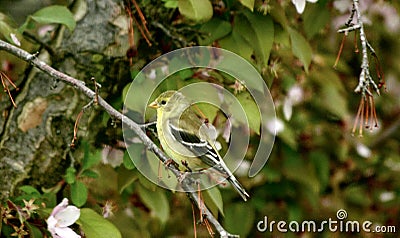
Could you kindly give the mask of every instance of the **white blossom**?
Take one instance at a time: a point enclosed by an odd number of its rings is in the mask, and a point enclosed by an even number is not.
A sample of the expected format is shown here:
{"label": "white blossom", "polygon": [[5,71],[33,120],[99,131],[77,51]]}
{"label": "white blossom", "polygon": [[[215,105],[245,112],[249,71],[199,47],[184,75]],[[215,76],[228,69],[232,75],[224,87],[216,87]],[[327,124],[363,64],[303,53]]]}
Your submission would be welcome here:
{"label": "white blossom", "polygon": [[365,145],[361,143],[358,143],[356,146],[356,150],[358,154],[362,157],[367,158],[371,157],[372,153],[370,149]]}
{"label": "white blossom", "polygon": [[384,191],[386,192],[382,192],[379,197],[379,198],[381,202],[388,202],[393,200],[393,198],[394,200],[396,196],[394,192],[390,191]]}
{"label": "white blossom", "polygon": [[303,13],[305,8],[306,2],[306,1],[309,2],[314,3],[318,1],[319,0],[292,0],[292,2],[295,6],[298,13],[301,14]]}
{"label": "white blossom", "polygon": [[148,79],[154,80],[154,78],[155,80],[157,75],[156,74],[156,70],[155,69],[151,69],[149,73],[146,75]]}
{"label": "white blossom", "polygon": [[293,85],[289,90],[287,96],[284,101],[283,106],[283,113],[286,120],[289,121],[292,115],[292,110],[293,106],[298,104],[303,101],[304,95],[303,89],[298,85]]}
{"label": "white blossom", "polygon": [[81,236],[75,233],[72,229],[68,227],[76,222],[80,216],[80,209],[74,206],[70,205],[68,207],[68,199],[64,198],[62,202],[55,207],[49,217],[46,221],[48,225],[48,229],[51,234],[53,238],[81,238]]}
{"label": "white blossom", "polygon": [[278,134],[283,131],[285,126],[282,120],[278,118],[276,118],[276,119],[268,121],[266,126],[269,132],[273,134]]}

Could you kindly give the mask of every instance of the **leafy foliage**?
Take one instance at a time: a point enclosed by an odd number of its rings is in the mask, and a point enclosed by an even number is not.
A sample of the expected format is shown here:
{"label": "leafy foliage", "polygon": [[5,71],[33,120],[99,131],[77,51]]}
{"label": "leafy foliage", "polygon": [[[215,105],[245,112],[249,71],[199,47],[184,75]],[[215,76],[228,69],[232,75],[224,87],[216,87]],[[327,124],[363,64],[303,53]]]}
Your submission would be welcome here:
{"label": "leafy foliage", "polygon": [[[71,32],[75,28],[76,24],[72,14],[69,10],[69,9],[64,6],[60,6],[54,5],[55,6],[50,6],[42,9],[36,12],[32,15],[29,17],[33,20],[39,23],[44,24],[48,24],[55,23],[62,24],[68,27],[68,28]],[[21,28],[19,29],[21,33],[22,32],[26,29],[24,28],[29,24],[28,20],[27,22],[23,24]]]}
{"label": "leafy foliage", "polygon": [[179,0],[178,3],[178,7],[181,14],[187,18],[198,22],[205,21],[209,20],[212,16],[212,12],[213,12],[211,3],[207,0]]}
{"label": "leafy foliage", "polygon": [[80,225],[86,237],[101,237],[120,238],[122,237],[120,231],[110,222],[106,220],[100,215],[94,211],[90,209],[86,208],[82,208],[84,209],[81,209],[81,215],[77,223]]}

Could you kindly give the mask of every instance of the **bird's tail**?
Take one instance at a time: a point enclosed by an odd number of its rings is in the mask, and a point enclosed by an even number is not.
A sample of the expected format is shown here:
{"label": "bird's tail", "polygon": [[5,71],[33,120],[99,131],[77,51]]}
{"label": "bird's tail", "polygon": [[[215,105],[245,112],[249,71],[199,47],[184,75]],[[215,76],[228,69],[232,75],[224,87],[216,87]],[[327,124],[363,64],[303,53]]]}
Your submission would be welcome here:
{"label": "bird's tail", "polygon": [[232,175],[228,177],[228,179],[237,192],[238,192],[245,202],[250,197],[248,193],[246,192],[244,188],[239,182],[233,175]]}

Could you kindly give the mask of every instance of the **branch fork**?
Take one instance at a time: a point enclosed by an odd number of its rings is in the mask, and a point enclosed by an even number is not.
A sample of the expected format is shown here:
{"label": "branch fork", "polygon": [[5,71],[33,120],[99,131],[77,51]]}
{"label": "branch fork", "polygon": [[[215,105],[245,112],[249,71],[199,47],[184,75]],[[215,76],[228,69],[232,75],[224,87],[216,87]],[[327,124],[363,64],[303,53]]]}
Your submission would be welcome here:
{"label": "branch fork", "polygon": [[[365,34],[363,22],[361,18],[361,12],[359,8],[359,0],[353,0],[353,4],[350,16],[349,17],[345,24],[346,28],[340,29],[336,32],[344,34],[343,38],[336,61],[334,67],[336,67],[342,51],[343,49],[344,41],[349,32],[355,31],[355,39],[356,53],[358,53],[357,42],[357,32],[358,30],[361,44],[361,52],[362,56],[361,71],[358,79],[358,83],[354,91],[361,94],[361,99],[352,132],[354,134],[359,125],[359,136],[362,136],[362,127],[364,126],[371,129],[378,126],[376,113],[374,99],[371,89],[380,97],[380,88],[386,85],[385,83],[379,60],[373,48],[368,41]],[[369,51],[374,58],[377,74],[379,80],[378,84],[372,79],[370,72],[370,65],[368,55]],[[354,17],[356,23],[353,23]]]}

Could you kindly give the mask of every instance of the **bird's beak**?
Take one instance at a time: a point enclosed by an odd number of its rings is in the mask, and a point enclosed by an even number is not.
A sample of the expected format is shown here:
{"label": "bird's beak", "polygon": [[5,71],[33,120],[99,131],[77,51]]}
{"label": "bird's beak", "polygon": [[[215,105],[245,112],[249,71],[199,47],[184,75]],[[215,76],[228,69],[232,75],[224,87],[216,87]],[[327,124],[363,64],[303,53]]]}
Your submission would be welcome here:
{"label": "bird's beak", "polygon": [[154,109],[157,109],[159,107],[157,103],[154,101],[147,106]]}

